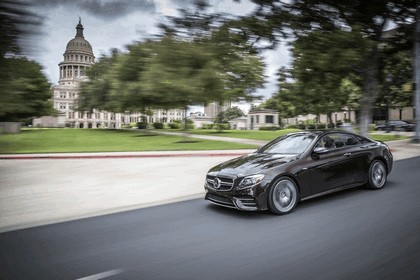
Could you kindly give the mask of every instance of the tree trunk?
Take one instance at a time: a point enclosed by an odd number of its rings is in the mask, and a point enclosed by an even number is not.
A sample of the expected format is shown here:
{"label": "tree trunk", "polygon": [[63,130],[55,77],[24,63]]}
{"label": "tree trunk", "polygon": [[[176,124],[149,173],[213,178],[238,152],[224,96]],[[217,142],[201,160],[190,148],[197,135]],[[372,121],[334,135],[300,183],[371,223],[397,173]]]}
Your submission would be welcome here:
{"label": "tree trunk", "polygon": [[377,73],[378,51],[374,50],[372,54],[367,61],[366,69],[363,76],[364,84],[361,98],[360,99],[360,121],[359,119],[360,133],[364,136],[368,135],[369,126],[372,122],[372,113],[377,94]]}

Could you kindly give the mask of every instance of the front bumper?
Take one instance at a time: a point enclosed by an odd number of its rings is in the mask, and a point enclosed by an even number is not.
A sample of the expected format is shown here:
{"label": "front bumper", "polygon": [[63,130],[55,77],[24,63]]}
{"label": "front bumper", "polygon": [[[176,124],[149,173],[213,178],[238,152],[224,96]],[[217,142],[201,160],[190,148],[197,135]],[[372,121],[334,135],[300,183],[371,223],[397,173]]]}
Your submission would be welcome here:
{"label": "front bumper", "polygon": [[226,196],[213,193],[207,192],[205,198],[207,200],[213,204],[224,207],[237,209],[240,210],[251,211],[255,211],[259,210],[256,202],[255,198],[254,198],[250,196]]}
{"label": "front bumper", "polygon": [[241,210],[248,211],[256,211],[267,210],[267,187],[263,184],[259,184],[247,189],[234,189],[234,188],[229,191],[222,191],[216,190],[205,184],[205,192],[206,190],[205,199],[211,203],[219,206]]}

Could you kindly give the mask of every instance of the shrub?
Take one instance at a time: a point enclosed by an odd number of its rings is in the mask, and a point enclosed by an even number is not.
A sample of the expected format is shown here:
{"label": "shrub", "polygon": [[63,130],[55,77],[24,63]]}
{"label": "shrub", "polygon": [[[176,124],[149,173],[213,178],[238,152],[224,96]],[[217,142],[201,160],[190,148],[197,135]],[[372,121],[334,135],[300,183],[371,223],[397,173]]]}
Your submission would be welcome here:
{"label": "shrub", "polygon": [[318,125],[318,129],[325,129],[326,128],[326,124],[322,123],[321,123],[319,124]]}
{"label": "shrub", "polygon": [[168,124],[168,125],[170,129],[179,129],[181,128],[181,124],[178,122],[172,122]]}
{"label": "shrub", "polygon": [[202,129],[210,129],[208,130],[213,129],[214,124],[203,124],[201,128]]}
{"label": "shrub", "polygon": [[282,128],[278,126],[263,126],[265,127],[260,127],[259,130],[264,131],[274,131],[279,130]]}
{"label": "shrub", "polygon": [[308,125],[307,123],[306,128],[311,130],[315,129],[315,124],[313,123],[309,124]]}
{"label": "shrub", "polygon": [[147,129],[147,127],[148,123],[146,122],[137,122],[137,125],[138,129]]}
{"label": "shrub", "polygon": [[[187,119],[187,124],[186,129],[194,129],[195,127],[194,123],[191,119]],[[182,126],[185,130],[185,119],[182,123],[181,128]]]}
{"label": "shrub", "polygon": [[287,124],[286,129],[297,129],[298,128],[297,125],[293,124],[289,125],[288,126]]}
{"label": "shrub", "polygon": [[164,124],[160,122],[154,122],[153,125],[154,128],[157,129],[163,129],[164,128]]}
{"label": "shrub", "polygon": [[305,124],[301,123],[297,125],[297,128],[300,129],[305,129]]}
{"label": "shrub", "polygon": [[230,124],[228,123],[216,123],[218,124],[214,124],[212,128],[220,131],[222,130],[226,130],[230,129]]}

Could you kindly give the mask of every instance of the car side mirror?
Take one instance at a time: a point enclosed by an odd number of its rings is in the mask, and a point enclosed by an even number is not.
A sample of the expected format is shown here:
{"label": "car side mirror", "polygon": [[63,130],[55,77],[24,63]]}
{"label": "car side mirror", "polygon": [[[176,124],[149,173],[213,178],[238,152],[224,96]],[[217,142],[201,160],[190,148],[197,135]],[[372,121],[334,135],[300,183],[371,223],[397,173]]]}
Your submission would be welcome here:
{"label": "car side mirror", "polygon": [[328,153],[328,149],[327,149],[324,147],[316,147],[313,151],[311,155],[311,156],[314,160],[318,160],[320,159],[320,155]]}
{"label": "car side mirror", "polygon": [[315,154],[319,155],[328,153],[329,150],[327,148],[323,147],[316,147],[313,152]]}

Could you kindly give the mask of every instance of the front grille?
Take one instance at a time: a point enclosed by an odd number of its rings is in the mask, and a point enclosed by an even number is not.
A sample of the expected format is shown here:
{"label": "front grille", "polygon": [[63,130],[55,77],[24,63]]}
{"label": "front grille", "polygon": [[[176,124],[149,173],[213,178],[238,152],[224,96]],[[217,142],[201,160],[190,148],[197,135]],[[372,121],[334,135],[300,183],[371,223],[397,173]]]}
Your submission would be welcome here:
{"label": "front grille", "polygon": [[236,208],[232,201],[228,198],[223,196],[221,196],[209,193],[206,195],[206,199],[218,205],[232,208]]}
{"label": "front grille", "polygon": [[[212,176],[208,175],[206,179],[207,181],[207,185],[213,189],[220,191],[228,191],[232,190],[234,184],[234,180],[231,178],[226,177]],[[216,187],[215,181],[216,183],[216,179],[219,183]]]}

